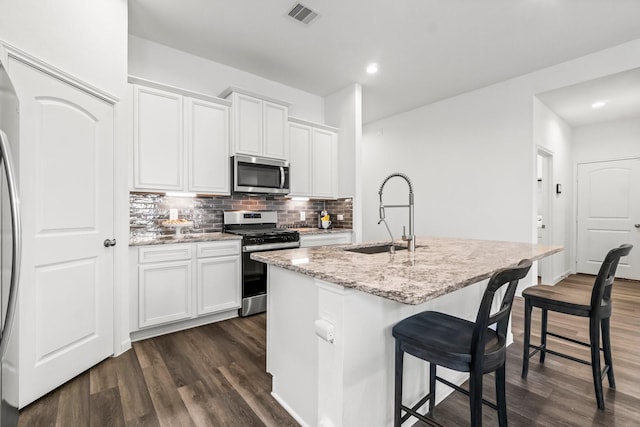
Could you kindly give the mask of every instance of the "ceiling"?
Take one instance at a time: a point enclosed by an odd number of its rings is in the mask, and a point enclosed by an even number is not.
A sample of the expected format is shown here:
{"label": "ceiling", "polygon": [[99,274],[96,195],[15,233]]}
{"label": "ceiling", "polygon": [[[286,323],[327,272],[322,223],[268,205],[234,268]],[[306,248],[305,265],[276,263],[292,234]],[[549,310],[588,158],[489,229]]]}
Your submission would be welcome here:
{"label": "ceiling", "polygon": [[[539,99],[571,126],[576,127],[605,122],[640,117],[640,69],[634,69],[582,83],[537,95]],[[604,106],[597,108],[591,107],[595,102],[605,102]]]}
{"label": "ceiling", "polygon": [[[321,96],[327,96],[353,83],[363,85],[363,119],[365,123],[572,59],[640,37],[640,0],[428,0],[304,0],[303,4],[320,14],[319,18],[306,26],[286,16],[295,3],[291,0],[129,0],[129,32],[134,35],[221,63]],[[364,69],[371,62],[379,63],[379,73],[369,76]]]}

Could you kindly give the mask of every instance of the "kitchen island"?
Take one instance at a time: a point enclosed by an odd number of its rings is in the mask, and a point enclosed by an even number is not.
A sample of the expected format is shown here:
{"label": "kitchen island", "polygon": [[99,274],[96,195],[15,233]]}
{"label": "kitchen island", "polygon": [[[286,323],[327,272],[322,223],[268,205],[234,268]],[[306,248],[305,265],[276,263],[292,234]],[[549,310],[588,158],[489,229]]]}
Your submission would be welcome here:
{"label": "kitchen island", "polygon": [[[254,253],[251,258],[268,264],[267,355],[267,371],[273,375],[272,394],[289,413],[304,426],[343,427],[392,425],[394,372],[394,341],[390,330],[397,322],[413,314],[426,310],[437,310],[473,321],[488,278],[498,269],[516,264],[523,258],[536,260],[560,251],[562,247],[540,246],[522,243],[419,237],[415,253],[400,249],[394,254],[387,253],[367,254],[348,251],[377,244],[335,247],[323,247]],[[414,402],[428,390],[428,364],[407,355],[405,359],[404,392],[406,403]],[[459,385],[466,380],[466,374],[443,369],[442,376]],[[437,389],[437,403],[451,391],[443,387]]]}

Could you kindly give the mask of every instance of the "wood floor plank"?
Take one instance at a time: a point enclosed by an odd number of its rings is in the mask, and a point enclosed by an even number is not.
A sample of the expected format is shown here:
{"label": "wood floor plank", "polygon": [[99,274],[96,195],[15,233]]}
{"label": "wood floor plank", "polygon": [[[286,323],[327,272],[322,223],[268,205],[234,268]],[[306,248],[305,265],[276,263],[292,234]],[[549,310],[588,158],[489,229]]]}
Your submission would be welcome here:
{"label": "wood floor plank", "polygon": [[118,386],[120,393],[123,415],[127,425],[142,425],[155,427],[160,425],[140,365],[138,361],[136,350],[137,344],[134,348],[115,359],[117,361],[115,368],[117,372]]}
{"label": "wood floor plank", "polygon": [[61,390],[56,422],[57,427],[89,425],[90,409],[90,373],[87,371],[66,383]]}
{"label": "wood floor plank", "polygon": [[20,412],[18,422],[19,427],[40,426],[46,427],[51,426],[55,426],[56,422],[59,405],[61,391],[61,387],[44,396],[35,402],[24,408]]}
{"label": "wood floor plank", "polygon": [[290,416],[274,399],[270,398],[270,394],[262,388],[257,387],[253,379],[241,366],[236,363],[232,363],[231,365],[219,368],[220,371],[233,387],[240,394],[243,399],[262,421],[266,426],[273,427],[294,427],[298,425]]}
{"label": "wood floor plank", "polygon": [[149,390],[151,399],[161,426],[166,427],[188,427],[195,426],[182,400],[177,392],[177,388],[171,377],[166,367],[162,361],[158,361],[151,366],[146,367],[142,369],[143,375],[146,383]]}
{"label": "wood floor plank", "polygon": [[125,423],[119,390],[116,386],[112,388],[103,390],[90,394],[90,421],[89,425],[92,427],[124,427]]}

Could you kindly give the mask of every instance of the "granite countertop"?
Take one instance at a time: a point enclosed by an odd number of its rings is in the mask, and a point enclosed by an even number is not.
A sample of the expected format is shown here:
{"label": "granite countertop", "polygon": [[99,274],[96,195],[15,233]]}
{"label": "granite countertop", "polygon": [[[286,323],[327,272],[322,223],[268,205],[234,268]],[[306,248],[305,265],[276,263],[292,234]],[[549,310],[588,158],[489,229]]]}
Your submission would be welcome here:
{"label": "granite countertop", "polygon": [[347,229],[333,228],[327,229],[313,228],[292,228],[292,230],[298,231],[302,235],[311,235],[322,234],[343,233],[351,233],[353,229]]}
{"label": "granite countertop", "polygon": [[406,250],[399,250],[395,253],[362,254],[348,251],[344,249],[380,245],[386,242],[372,242],[367,244],[317,247],[253,253],[251,259],[294,271],[332,283],[407,304],[416,305],[460,289],[488,278],[498,269],[515,265],[523,258],[537,260],[563,250],[561,246],[543,246],[524,243],[429,237],[418,237],[416,250],[413,254]]}
{"label": "granite countertop", "polygon": [[198,233],[184,234],[179,237],[172,235],[168,235],[160,237],[150,237],[130,238],[129,242],[129,246],[140,246],[153,245],[198,242],[217,241],[228,240],[241,240],[241,236],[225,233],[217,232],[215,233]]}

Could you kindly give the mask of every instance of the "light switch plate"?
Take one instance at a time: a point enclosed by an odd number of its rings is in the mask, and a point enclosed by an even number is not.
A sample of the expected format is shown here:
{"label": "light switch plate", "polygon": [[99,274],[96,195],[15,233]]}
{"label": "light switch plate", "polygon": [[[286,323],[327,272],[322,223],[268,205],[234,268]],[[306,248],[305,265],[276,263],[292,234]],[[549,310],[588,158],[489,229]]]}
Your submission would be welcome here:
{"label": "light switch plate", "polygon": [[300,219],[301,221],[305,221],[306,219],[306,213],[305,211],[301,211],[300,214]]}
{"label": "light switch plate", "polygon": [[344,215],[340,214],[337,215],[337,220],[344,220]]}

